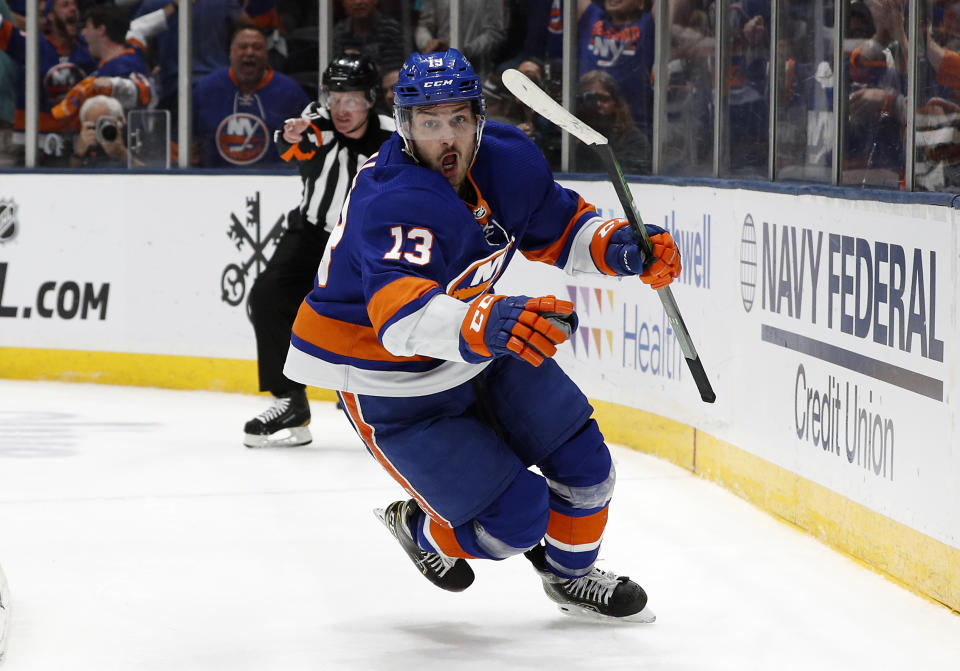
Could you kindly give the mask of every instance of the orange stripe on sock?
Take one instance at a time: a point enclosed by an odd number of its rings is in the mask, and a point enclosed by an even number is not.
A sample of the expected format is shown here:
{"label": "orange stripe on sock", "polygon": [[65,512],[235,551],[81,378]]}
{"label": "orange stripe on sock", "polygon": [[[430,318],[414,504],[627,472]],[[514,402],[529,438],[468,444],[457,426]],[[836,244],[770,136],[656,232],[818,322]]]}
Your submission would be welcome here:
{"label": "orange stripe on sock", "polygon": [[448,557],[475,558],[474,556],[464,550],[456,538],[453,528],[439,524],[431,518],[429,522],[430,526],[430,534],[441,552]]}
{"label": "orange stripe on sock", "polygon": [[450,523],[436,512],[414,488],[408,480],[398,471],[379,447],[375,437],[375,429],[363,420],[356,394],[345,392],[340,393],[343,403],[360,436],[375,458],[381,465],[404,489],[410,496],[416,500],[422,510],[440,527],[452,528]]}
{"label": "orange stripe on sock", "polygon": [[608,505],[601,510],[585,517],[572,517],[550,510],[547,535],[560,542],[569,545],[577,545],[595,543],[601,539],[606,525],[608,513]]}

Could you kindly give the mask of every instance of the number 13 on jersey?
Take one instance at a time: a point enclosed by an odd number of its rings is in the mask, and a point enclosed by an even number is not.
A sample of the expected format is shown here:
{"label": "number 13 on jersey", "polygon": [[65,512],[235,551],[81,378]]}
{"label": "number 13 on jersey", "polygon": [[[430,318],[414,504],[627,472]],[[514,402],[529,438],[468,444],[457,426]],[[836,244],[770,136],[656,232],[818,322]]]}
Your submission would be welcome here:
{"label": "number 13 on jersey", "polygon": [[[391,226],[390,233],[392,240],[392,244],[389,250],[384,253],[383,258],[387,260],[403,260],[416,265],[426,265],[430,263],[431,257],[431,250],[434,238],[433,233],[427,229],[418,227],[411,228],[405,232],[403,226]],[[328,279],[332,253],[344,235],[345,223],[342,215],[329,237],[318,271],[317,282],[320,287],[326,286]],[[413,248],[404,252],[405,240],[410,240]]]}

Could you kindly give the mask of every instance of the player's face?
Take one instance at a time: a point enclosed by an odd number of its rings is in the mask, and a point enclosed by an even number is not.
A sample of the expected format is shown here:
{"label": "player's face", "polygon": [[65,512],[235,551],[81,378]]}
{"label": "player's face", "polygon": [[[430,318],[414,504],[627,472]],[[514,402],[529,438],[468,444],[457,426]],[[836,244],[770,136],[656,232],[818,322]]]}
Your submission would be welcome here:
{"label": "player's face", "polygon": [[329,107],[332,120],[337,131],[349,137],[359,137],[363,134],[371,105],[362,91],[347,91],[343,92],[333,91],[329,93]]}
{"label": "player's face", "polygon": [[469,102],[454,102],[437,105],[418,107],[413,108],[409,127],[406,131],[413,142],[417,155],[424,165],[442,174],[456,190],[462,185],[473,158],[476,142],[477,119]]}

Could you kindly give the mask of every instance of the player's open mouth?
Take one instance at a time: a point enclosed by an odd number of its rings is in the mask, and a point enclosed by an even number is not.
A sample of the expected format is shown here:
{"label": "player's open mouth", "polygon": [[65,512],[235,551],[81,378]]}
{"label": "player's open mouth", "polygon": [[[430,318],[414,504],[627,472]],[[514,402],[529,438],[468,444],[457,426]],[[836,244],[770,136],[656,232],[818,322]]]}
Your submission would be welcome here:
{"label": "player's open mouth", "polygon": [[441,160],[441,171],[444,176],[448,178],[456,174],[458,162],[458,156],[454,151],[443,156]]}

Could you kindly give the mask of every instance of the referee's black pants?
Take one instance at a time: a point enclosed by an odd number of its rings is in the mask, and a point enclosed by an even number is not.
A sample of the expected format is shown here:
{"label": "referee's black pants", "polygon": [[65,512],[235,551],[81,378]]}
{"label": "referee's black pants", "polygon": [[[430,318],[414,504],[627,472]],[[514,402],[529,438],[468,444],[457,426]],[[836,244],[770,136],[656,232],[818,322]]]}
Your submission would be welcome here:
{"label": "referee's black pants", "polygon": [[249,298],[249,308],[257,343],[259,383],[260,390],[280,395],[304,388],[303,384],[287,379],[282,372],[290,342],[291,329],[300,305],[306,295],[312,290],[317,272],[329,235],[322,227],[300,223],[296,209],[288,218],[288,230],[283,234],[273,255],[264,270],[254,282]]}

